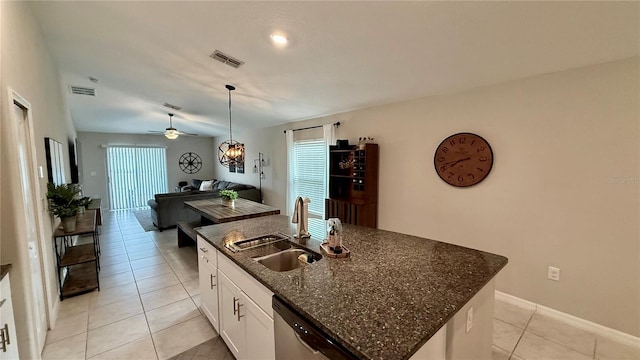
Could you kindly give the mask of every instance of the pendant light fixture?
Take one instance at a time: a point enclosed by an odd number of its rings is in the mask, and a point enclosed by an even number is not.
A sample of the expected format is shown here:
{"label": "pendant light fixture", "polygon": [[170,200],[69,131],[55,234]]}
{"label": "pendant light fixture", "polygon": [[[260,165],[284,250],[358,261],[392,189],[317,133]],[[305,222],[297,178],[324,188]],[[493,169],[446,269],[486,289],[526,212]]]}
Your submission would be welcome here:
{"label": "pendant light fixture", "polygon": [[229,167],[229,165],[234,165],[238,163],[244,163],[245,153],[244,144],[238,142],[232,139],[232,132],[231,109],[231,91],[235,90],[235,87],[231,85],[224,85],[228,91],[228,95],[229,117],[229,139],[221,143],[218,149],[218,156],[220,164],[226,167]]}

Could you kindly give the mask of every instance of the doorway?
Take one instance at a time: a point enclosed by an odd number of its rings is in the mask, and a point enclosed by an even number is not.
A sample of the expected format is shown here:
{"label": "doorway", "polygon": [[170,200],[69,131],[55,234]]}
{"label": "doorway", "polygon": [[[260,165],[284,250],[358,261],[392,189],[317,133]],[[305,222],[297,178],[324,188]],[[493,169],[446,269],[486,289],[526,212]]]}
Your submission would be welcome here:
{"label": "doorway", "polygon": [[12,97],[11,112],[13,124],[16,129],[16,136],[15,141],[17,146],[18,166],[22,196],[24,220],[26,239],[18,242],[18,246],[26,246],[28,253],[31,287],[34,328],[36,332],[34,340],[38,350],[43,351],[48,326],[44,275],[43,271],[44,265],[41,249],[43,230],[41,215],[38,210],[39,192],[36,171],[36,164],[35,149],[30,104],[13,91],[8,90]]}

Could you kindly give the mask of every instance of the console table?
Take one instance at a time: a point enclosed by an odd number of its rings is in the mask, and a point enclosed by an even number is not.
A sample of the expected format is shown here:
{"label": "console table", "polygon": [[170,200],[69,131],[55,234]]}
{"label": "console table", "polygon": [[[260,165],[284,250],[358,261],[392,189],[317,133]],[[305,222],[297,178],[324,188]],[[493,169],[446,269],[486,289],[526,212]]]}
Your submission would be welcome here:
{"label": "console table", "polygon": [[[85,293],[96,289],[100,290],[98,273],[100,268],[99,261],[99,239],[97,229],[97,210],[88,210],[83,214],[76,215],[76,230],[73,232],[65,232],[61,229],[56,229],[54,233],[54,243],[56,254],[57,265],[60,290],[60,299]],[[93,241],[89,244],[73,245],[73,236],[90,235]],[[67,270],[66,277],[63,278],[63,269]]]}
{"label": "console table", "polygon": [[87,207],[88,210],[95,210],[96,212],[96,223],[97,227],[102,225],[101,208],[101,198],[93,198],[90,203]]}

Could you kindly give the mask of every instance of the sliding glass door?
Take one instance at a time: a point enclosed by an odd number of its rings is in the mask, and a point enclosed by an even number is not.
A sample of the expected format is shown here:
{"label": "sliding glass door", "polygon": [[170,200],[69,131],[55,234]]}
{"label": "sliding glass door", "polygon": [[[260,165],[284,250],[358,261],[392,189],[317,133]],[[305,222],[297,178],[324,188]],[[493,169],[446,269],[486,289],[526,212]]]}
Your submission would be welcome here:
{"label": "sliding glass door", "polygon": [[107,163],[110,205],[111,210],[137,209],[147,207],[147,201],[154,198],[155,193],[167,193],[166,148],[159,147],[107,146]]}

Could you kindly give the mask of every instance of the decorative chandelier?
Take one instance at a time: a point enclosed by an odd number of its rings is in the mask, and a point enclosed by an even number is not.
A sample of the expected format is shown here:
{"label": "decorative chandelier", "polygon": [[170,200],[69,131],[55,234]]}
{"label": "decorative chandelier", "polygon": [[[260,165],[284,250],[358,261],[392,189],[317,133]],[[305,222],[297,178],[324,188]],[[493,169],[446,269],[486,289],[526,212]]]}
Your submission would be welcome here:
{"label": "decorative chandelier", "polygon": [[229,117],[229,126],[230,134],[229,139],[221,143],[218,148],[218,157],[219,161],[223,166],[228,167],[235,164],[244,162],[245,154],[244,144],[238,142],[232,139],[232,132],[231,109],[231,91],[236,89],[231,85],[224,85],[228,91]]}

